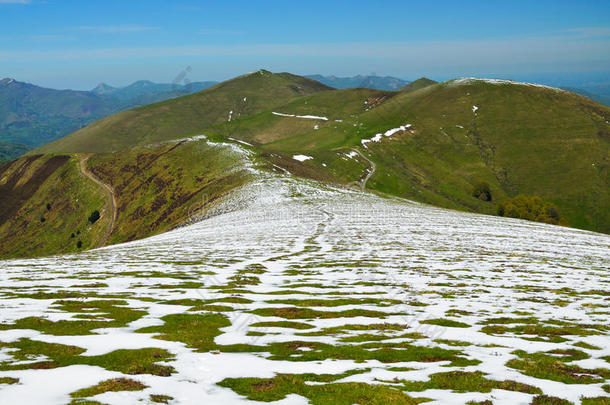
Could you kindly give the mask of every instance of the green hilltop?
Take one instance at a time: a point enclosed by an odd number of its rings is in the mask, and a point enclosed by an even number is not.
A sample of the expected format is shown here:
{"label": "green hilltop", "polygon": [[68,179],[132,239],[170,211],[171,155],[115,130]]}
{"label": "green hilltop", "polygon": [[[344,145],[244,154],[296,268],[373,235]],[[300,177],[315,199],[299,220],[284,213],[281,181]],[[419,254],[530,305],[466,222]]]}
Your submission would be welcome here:
{"label": "green hilltop", "polygon": [[60,151],[69,152],[106,152],[199,134],[212,124],[231,121],[264,111],[292,100],[297,97],[320,91],[331,90],[331,88],[315,81],[287,73],[274,74],[264,69],[224,82],[194,94],[122,112],[102,119],[81,130],[59,140],[36,149],[33,153],[44,153]]}
{"label": "green hilltop", "polygon": [[[198,93],[116,114],[37,150],[33,154],[0,166],[0,201],[5,208],[0,214],[0,256],[37,255],[64,252],[141,238],[177,227],[189,219],[189,208],[204,195],[216,202],[233,189],[249,181],[247,171],[234,171],[235,158],[202,142],[176,140],[199,134],[223,142],[247,142],[262,167],[279,167],[297,175],[351,187],[361,187],[443,207],[472,212],[513,216],[610,233],[610,108],[573,93],[550,87],[496,80],[459,79],[437,84],[423,78],[398,92],[364,89],[336,90],[309,79],[285,73],[277,74],[262,70],[217,85]],[[77,164],[85,158],[88,171],[116,192],[116,222],[107,238],[109,210],[103,190],[85,177]],[[92,210],[101,211],[99,222],[86,224]],[[11,248],[17,238],[28,248],[17,251]],[[81,231],[82,247],[75,247],[75,231]],[[293,155],[305,155],[313,158],[300,163]]]}

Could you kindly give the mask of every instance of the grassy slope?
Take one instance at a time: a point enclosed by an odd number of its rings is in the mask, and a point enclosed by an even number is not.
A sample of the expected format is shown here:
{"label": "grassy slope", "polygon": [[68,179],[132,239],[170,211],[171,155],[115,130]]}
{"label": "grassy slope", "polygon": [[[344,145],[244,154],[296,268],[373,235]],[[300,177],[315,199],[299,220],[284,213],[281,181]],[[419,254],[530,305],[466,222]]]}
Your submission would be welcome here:
{"label": "grassy slope", "polygon": [[[135,148],[117,153],[96,154],[87,159],[88,168],[105,183],[111,185],[117,197],[118,213],[115,226],[107,244],[118,243],[154,235],[171,229],[193,218],[203,215],[221,197],[248,180],[250,174],[239,162],[239,157],[223,148],[209,145],[204,141],[160,144],[156,146]],[[105,234],[110,216],[102,189],[78,171],[78,157],[66,155],[33,155],[0,167],[0,258],[36,256],[72,252],[96,247]],[[88,216],[97,208],[102,216],[94,225],[88,224]],[[83,242],[80,250],[76,245],[78,240]],[[47,210],[47,203],[52,206]]]}
{"label": "grassy slope", "polygon": [[325,90],[331,89],[315,81],[286,73],[275,74],[262,70],[224,82],[195,94],[127,111],[108,117],[57,141],[37,149],[35,153],[105,152],[156,142],[176,139],[198,134],[211,125],[228,121],[231,110],[233,119],[261,112],[285,103],[297,97]]}
{"label": "grassy slope", "polygon": [[[408,93],[400,93],[377,107],[354,117],[344,116],[345,122],[326,125],[315,131],[295,132],[293,136],[269,140],[264,148],[289,155],[299,153],[314,155],[316,159],[307,163],[324,171],[339,167],[333,174],[351,182],[362,175],[354,171],[368,166],[363,162],[346,162],[344,153],[354,146],[366,151],[377,164],[377,171],[368,184],[370,188],[446,207],[494,214],[496,206],[471,197],[472,186],[483,179],[491,184],[495,200],[518,194],[539,195],[557,204],[571,226],[610,233],[610,187],[608,173],[610,150],[610,126],[605,122],[610,116],[610,109],[574,94],[537,87],[512,84],[496,85],[478,81],[468,84],[439,84]],[[413,124],[414,133],[401,134],[371,145],[367,151],[361,147],[359,140],[407,123]],[[315,114],[319,109],[311,99],[306,113]],[[256,131],[251,129],[246,138],[256,139]],[[472,110],[475,105],[479,107],[475,115]]]}
{"label": "grassy slope", "polygon": [[141,238],[169,230],[187,221],[191,215],[197,216],[204,213],[202,207],[209,207],[220,197],[247,181],[249,174],[239,163],[238,157],[229,153],[224,149],[208,145],[205,141],[173,143],[152,147],[135,148],[117,153],[105,153],[96,155],[89,159],[88,168],[103,181],[113,187],[117,196],[118,210],[117,224],[110,238],[110,243],[117,243]]}
{"label": "grassy slope", "polygon": [[406,85],[400,89],[398,90],[401,92],[411,92],[439,83],[435,81],[424,77],[421,78],[416,80]]}
{"label": "grassy slope", "polygon": [[[0,258],[34,256],[56,253],[68,253],[97,246],[98,242],[106,228],[108,216],[104,214],[105,196],[92,182],[81,175],[78,170],[78,161],[75,157],[46,155],[25,157],[0,167]],[[102,214],[102,218],[92,225],[87,220],[93,210],[99,210]],[[77,241],[83,242],[81,249],[77,248]],[[46,218],[43,223],[41,217]]]}
{"label": "grassy slope", "polygon": [[[577,95],[536,87],[511,84],[496,85],[478,81],[466,84],[440,83],[409,92],[387,92],[363,89],[329,91],[322,85],[287,74],[273,74],[262,71],[226,82],[202,93],[115,115],[48,147],[52,150],[90,151],[123,148],[201,132],[201,128],[216,136],[238,138],[252,143],[263,152],[262,157],[299,175],[332,182],[358,182],[366,176],[371,164],[359,156],[346,157],[356,147],[378,166],[366,187],[411,199],[450,208],[492,214],[496,212],[495,202],[517,194],[538,195],[556,204],[571,226],[610,233],[610,181],[607,174],[610,163],[610,109]],[[213,200],[247,180],[243,173],[227,174],[236,161],[205,146],[204,142],[188,142],[174,148],[170,143],[94,155],[88,163],[91,170],[116,189],[119,199],[119,217],[110,242],[115,243],[163,232],[187,220],[191,209],[198,203]],[[18,235],[26,247],[15,250],[10,237],[5,240],[2,254],[31,255],[75,250],[58,229],[81,229],[92,207],[103,206],[103,195],[76,172],[73,158],[68,165],[32,189],[36,192],[21,201],[18,212],[0,230],[5,235]],[[408,123],[413,124],[412,131],[400,133],[363,148],[360,140]],[[58,222],[40,223],[41,207],[47,203],[69,207]],[[483,202],[471,195],[473,185],[483,180],[491,185],[494,203]],[[328,121],[280,117],[270,111],[289,114],[327,116]],[[73,193],[85,193],[78,201],[86,201],[82,212],[69,206]],[[301,164],[290,158],[295,153],[316,157]],[[94,246],[98,234],[82,239],[85,247]],[[229,108],[240,118],[227,123]],[[3,205],[16,193],[1,193]],[[222,103],[241,102],[247,96],[244,108]],[[26,157],[2,169],[12,171]]]}

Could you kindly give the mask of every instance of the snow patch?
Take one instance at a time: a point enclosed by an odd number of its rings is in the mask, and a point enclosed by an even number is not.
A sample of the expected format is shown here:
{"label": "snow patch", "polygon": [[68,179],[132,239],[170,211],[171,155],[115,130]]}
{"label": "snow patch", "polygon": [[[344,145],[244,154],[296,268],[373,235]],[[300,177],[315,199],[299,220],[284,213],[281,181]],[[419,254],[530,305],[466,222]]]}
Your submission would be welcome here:
{"label": "snow patch", "polygon": [[407,124],[396,128],[393,128],[388,130],[383,133],[379,133],[372,137],[373,138],[366,139],[362,139],[361,141],[362,145],[366,148],[368,148],[366,144],[372,142],[379,142],[384,137],[389,137],[399,132],[404,131],[405,131],[413,126],[411,124]]}
{"label": "snow patch", "polygon": [[323,116],[305,115],[300,115],[288,114],[276,112],[272,112],[273,115],[285,117],[289,117],[305,119],[312,119],[328,121],[328,118]]}
{"label": "snow patch", "polygon": [[503,79],[476,78],[472,77],[467,77],[465,78],[460,78],[449,82],[449,85],[458,85],[471,84],[477,82],[483,82],[491,84],[500,85],[505,85],[509,84],[516,85],[536,87],[543,88],[559,92],[565,92],[567,91],[554,87],[540,84],[525,82],[521,82]]}
{"label": "snow patch", "polygon": [[293,155],[292,159],[302,162],[304,161],[313,159],[313,157],[305,155]]}

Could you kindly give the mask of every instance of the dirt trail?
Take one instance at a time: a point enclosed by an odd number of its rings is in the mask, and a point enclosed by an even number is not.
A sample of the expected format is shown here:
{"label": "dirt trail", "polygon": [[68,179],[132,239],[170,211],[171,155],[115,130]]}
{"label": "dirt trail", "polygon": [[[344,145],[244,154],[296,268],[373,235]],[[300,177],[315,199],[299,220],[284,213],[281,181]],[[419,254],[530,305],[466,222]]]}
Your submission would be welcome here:
{"label": "dirt trail", "polygon": [[371,169],[367,174],[360,184],[361,189],[366,189],[366,184],[368,181],[374,174],[376,170],[376,164],[367,157],[357,149],[351,149],[355,152],[361,157],[368,162],[371,168]]}
{"label": "dirt trail", "polygon": [[107,204],[108,210],[111,214],[110,220],[107,226],[107,229],[104,235],[99,242],[98,247],[104,246],[109,238],[114,228],[117,215],[117,201],[116,196],[112,187],[102,181],[95,175],[86,168],[86,163],[90,156],[91,155],[79,155],[79,169],[82,174],[103,188],[106,195]]}

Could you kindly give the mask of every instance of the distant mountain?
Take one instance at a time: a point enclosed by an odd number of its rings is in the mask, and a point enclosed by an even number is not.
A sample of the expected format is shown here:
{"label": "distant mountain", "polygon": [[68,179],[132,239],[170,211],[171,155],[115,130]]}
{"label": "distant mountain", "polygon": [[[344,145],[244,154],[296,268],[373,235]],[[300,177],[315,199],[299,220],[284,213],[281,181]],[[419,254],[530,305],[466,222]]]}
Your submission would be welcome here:
{"label": "distant mountain", "polygon": [[17,157],[24,152],[24,147],[30,149],[53,141],[78,130],[93,122],[111,114],[132,108],[182,96],[203,90],[217,83],[215,82],[198,82],[185,85],[159,84],[148,81],[139,81],[125,87],[117,88],[102,83],[90,91],[58,90],[45,88],[17,81],[11,78],[0,79],[0,142],[3,143],[0,159],[9,159]]}
{"label": "distant mountain", "polygon": [[26,145],[15,143],[8,143],[0,142],[0,164],[10,161],[18,157],[27,152],[31,148]]}
{"label": "distant mountain", "polygon": [[360,88],[366,88],[380,90],[386,90],[395,91],[407,85],[409,82],[398,78],[387,76],[383,77],[372,75],[367,76],[361,75],[350,77],[324,76],[317,74],[315,75],[304,76],[337,89]]}
{"label": "distant mountain", "polygon": [[610,106],[610,96],[603,96],[596,94],[594,94],[588,91],[578,88],[566,87],[562,87],[562,89],[578,94],[605,105]]}
{"label": "distant mountain", "polygon": [[219,83],[213,81],[197,82],[184,85],[178,84],[160,84],[145,80],[141,80],[124,87],[117,88],[101,83],[90,92],[102,96],[114,98],[114,99],[131,104],[142,105],[177,97],[200,91]]}
{"label": "distant mountain", "polygon": [[104,99],[90,92],[67,90],[56,90],[44,88],[7,78],[0,80],[0,142],[25,144],[32,147],[44,144],[77,130],[98,119],[117,111],[116,106]]}

